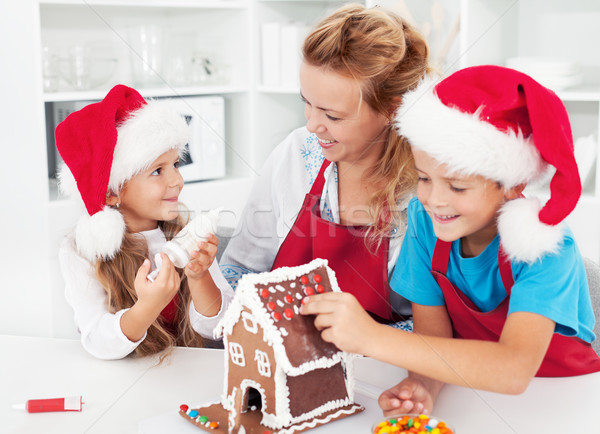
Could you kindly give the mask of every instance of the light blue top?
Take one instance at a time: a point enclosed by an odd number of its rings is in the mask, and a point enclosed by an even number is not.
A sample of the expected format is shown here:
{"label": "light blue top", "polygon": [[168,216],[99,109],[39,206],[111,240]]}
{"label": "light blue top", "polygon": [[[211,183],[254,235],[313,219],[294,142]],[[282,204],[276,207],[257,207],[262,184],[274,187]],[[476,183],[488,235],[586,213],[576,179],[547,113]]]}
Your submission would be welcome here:
{"label": "light blue top", "polygon": [[[587,342],[593,341],[595,337],[593,330],[595,322],[584,265],[571,231],[567,228],[558,253],[545,255],[533,264],[512,261],[513,284],[509,305],[509,313],[522,311],[540,314],[556,322],[555,331],[567,336],[576,336]],[[443,293],[431,273],[432,256],[437,239],[429,216],[417,198],[412,198],[408,208],[408,228],[390,284],[392,289],[416,304],[436,306],[445,304]],[[483,312],[492,311],[507,296],[499,273],[498,258],[499,237],[497,235],[483,252],[476,257],[466,258],[461,255],[461,240],[453,242],[446,276],[458,288]]]}

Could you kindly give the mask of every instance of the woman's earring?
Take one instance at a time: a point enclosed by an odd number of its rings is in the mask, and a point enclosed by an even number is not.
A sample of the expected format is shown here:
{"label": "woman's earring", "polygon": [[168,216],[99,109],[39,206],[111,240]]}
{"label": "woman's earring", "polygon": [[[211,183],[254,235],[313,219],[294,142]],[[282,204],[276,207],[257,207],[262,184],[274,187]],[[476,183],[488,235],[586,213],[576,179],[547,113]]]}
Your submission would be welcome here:
{"label": "woman's earring", "polygon": [[116,204],[116,208],[119,209],[120,205],[120,202],[117,202]]}

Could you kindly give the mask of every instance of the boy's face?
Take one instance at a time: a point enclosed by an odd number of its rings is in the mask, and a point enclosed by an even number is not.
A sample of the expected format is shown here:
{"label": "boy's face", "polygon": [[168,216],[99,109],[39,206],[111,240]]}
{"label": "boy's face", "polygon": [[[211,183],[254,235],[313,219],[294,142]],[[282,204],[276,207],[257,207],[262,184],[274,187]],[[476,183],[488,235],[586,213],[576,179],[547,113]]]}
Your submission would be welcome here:
{"label": "boy's face", "polygon": [[451,173],[445,165],[441,164],[424,152],[413,149],[415,163],[419,177],[417,191],[418,198],[431,218],[436,236],[445,241],[454,241],[462,238],[462,253],[466,256],[475,256],[482,252],[493,239],[497,233],[496,220],[498,210],[505,202],[505,191],[496,182],[478,175],[464,176]]}
{"label": "boy's face", "polygon": [[159,156],[147,169],[139,173],[126,182],[118,196],[120,203],[119,208],[124,218],[130,232],[138,232],[155,229],[159,221],[166,221],[174,219],[178,214],[178,198],[183,186],[183,179],[179,172],[179,154],[177,149],[172,149]]}

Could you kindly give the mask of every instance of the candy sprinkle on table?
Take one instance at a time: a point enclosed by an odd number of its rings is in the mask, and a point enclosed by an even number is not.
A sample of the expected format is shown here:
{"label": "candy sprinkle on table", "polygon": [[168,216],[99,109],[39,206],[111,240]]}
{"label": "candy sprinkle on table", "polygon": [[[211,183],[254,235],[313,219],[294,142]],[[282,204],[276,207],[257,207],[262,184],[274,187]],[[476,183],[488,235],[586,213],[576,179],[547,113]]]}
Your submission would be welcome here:
{"label": "candy sprinkle on table", "polygon": [[396,418],[390,418],[376,425],[374,429],[374,434],[453,434],[453,432],[443,421],[439,421],[426,415],[422,414],[417,416],[413,415],[411,416],[407,415]]}

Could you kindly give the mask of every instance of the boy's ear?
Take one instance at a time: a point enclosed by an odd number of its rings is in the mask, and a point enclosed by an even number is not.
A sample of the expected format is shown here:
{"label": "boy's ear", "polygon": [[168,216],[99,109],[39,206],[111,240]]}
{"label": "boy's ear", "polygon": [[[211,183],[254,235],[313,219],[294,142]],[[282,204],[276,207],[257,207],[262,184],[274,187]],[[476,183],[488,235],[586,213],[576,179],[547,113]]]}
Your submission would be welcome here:
{"label": "boy's ear", "polygon": [[521,197],[521,195],[527,184],[523,183],[509,189],[505,190],[504,196],[506,200],[512,200]]}

